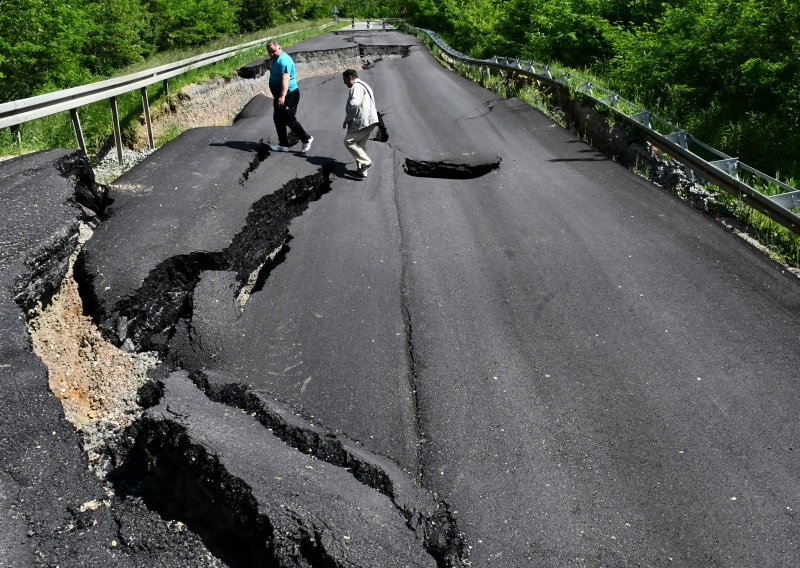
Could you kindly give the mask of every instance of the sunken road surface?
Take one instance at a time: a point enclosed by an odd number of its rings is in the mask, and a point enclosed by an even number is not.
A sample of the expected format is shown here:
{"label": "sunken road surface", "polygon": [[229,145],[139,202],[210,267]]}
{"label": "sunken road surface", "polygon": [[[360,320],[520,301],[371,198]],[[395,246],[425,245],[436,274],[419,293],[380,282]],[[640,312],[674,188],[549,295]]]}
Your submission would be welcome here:
{"label": "sunken road surface", "polygon": [[[800,304],[798,280],[702,215],[621,167],[517,100],[504,100],[440,67],[416,40],[394,31],[341,31],[291,47],[299,68],[357,67],[374,89],[382,122],[368,148],[375,164],[361,181],[341,141],[345,89],[338,73],[303,78],[298,118],[315,139],[310,153],[270,153],[271,101],[261,94],[252,99],[230,127],[193,128],[103,189],[95,185],[84,162],[68,151],[45,153],[0,163],[2,194],[13,222],[4,229],[3,366],[9,393],[3,400],[1,498],[5,506],[1,546],[10,565],[315,566],[794,566],[800,558],[798,527],[793,518],[800,486],[797,452]],[[60,301],[60,283],[72,280],[98,337],[150,374],[137,393],[138,407],[104,421],[99,401],[73,429],[47,385],[48,371],[32,350],[25,319]],[[81,223],[95,228],[69,270]],[[99,398],[130,401],[130,393],[110,392]],[[63,357],[48,356],[51,380]],[[94,354],[101,343],[75,340]],[[90,367],[106,367],[95,354]]]}

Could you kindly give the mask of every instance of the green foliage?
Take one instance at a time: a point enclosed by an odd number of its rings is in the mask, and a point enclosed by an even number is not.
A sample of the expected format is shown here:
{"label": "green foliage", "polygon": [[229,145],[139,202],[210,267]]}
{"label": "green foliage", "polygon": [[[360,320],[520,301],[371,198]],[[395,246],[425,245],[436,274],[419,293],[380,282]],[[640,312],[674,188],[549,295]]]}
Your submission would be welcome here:
{"label": "green foliage", "polygon": [[[281,39],[282,45],[287,46],[323,32],[311,22],[299,21],[280,25],[274,28],[239,36],[226,36],[200,46],[157,54],[131,64],[118,72],[122,75],[132,73],[188,58],[199,54],[299,30],[304,30]],[[9,129],[0,129],[0,155],[11,155],[50,148],[76,146],[69,112],[54,115],[28,122],[20,125],[21,144],[16,144]],[[113,143],[110,107],[107,100],[81,107],[79,114],[89,155],[109,148]],[[170,79],[170,90],[174,93],[189,83],[198,83],[219,77],[229,77],[241,66],[264,54],[264,46],[260,45],[246,50],[234,56],[211,65],[199,68]],[[138,90],[118,95],[117,100],[124,143],[129,144],[134,136],[143,109]],[[165,100],[162,84],[158,83],[147,88],[152,109],[162,104]],[[181,126],[177,124],[156,144],[164,143],[181,132]]]}
{"label": "green foliage", "polygon": [[117,69],[138,61],[151,52],[152,48],[147,41],[147,31],[150,25],[150,17],[139,0],[90,0],[85,6],[88,25],[88,34],[82,54],[83,63],[94,76],[109,75]]}
{"label": "green foliage", "polygon": [[503,31],[508,30],[511,39],[503,42],[503,48],[512,49],[521,42],[525,49],[516,51],[522,56],[549,62],[564,62],[574,67],[585,67],[607,59],[611,54],[611,44],[608,35],[612,27],[608,21],[598,14],[600,8],[604,3],[599,0],[512,0],[510,9],[505,12],[502,24]]}
{"label": "green foliage", "polygon": [[83,65],[81,54],[88,38],[88,25],[81,6],[43,0],[7,0],[0,3],[0,72],[4,77],[0,90],[0,100],[13,100],[61,88],[74,86],[91,79],[91,73]]}
{"label": "green foliage", "polygon": [[669,7],[649,26],[616,37],[616,55],[610,68],[612,81],[619,90],[635,91],[645,103],[659,108],[671,119],[685,126],[700,138],[766,171],[773,172],[780,170],[797,173],[800,169],[797,147],[800,140],[800,3],[780,0],[772,2],[761,0],[688,0],[679,6]]}
{"label": "green foliage", "polygon": [[415,24],[436,30],[457,50],[479,58],[500,55],[525,58],[584,71],[605,78],[610,87],[630,99],[635,99],[667,120],[685,128],[704,141],[770,174],[779,171],[800,178],[800,51],[800,1],[785,0],[409,0],[409,16]]}
{"label": "green foliage", "polygon": [[249,32],[270,27],[276,24],[279,17],[278,13],[273,2],[269,0],[242,0],[241,7],[238,16],[239,29],[243,32]]}
{"label": "green foliage", "polygon": [[145,0],[152,15],[152,25],[151,32],[158,51],[202,44],[219,36],[238,32],[238,4],[225,0]]}
{"label": "green foliage", "polygon": [[306,18],[329,17],[332,4],[325,0],[284,0],[280,3],[260,0],[0,0],[0,90],[0,102],[23,99],[39,94],[84,84],[107,77],[156,53],[199,46],[222,37],[255,31]]}
{"label": "green foliage", "polygon": [[325,15],[330,16],[332,7],[335,3],[339,7],[340,16],[344,19],[354,17],[360,19],[372,18],[374,20],[384,18],[392,18],[403,17],[406,3],[402,0],[332,0],[325,4],[327,8]]}

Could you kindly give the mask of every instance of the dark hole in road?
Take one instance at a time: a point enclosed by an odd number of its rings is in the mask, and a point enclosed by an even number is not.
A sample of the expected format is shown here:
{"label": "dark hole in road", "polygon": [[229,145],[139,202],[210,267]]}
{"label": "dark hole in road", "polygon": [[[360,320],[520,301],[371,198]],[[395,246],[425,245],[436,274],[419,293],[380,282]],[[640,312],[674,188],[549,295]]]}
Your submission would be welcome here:
{"label": "dark hole in road", "polygon": [[474,160],[470,162],[459,162],[447,159],[435,161],[417,160],[407,157],[404,164],[404,171],[409,175],[416,177],[422,177],[459,180],[464,179],[474,179],[482,176],[500,167],[501,158],[490,160]]}
{"label": "dark hole in road", "polygon": [[119,494],[140,497],[146,505],[166,519],[178,519],[201,538],[210,551],[232,568],[275,565],[270,547],[274,533],[268,519],[259,514],[258,506],[247,485],[227,473],[222,465],[204,448],[193,443],[185,432],[178,426],[164,422],[144,420],[140,427],[136,445],[129,453],[123,466],[108,476]]}

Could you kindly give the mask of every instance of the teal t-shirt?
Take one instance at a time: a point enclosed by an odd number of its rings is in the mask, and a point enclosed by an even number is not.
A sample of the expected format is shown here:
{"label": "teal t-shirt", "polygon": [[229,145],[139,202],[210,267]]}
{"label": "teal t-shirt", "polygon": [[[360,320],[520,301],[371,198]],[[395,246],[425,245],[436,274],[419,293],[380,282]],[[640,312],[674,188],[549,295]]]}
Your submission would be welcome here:
{"label": "teal t-shirt", "polygon": [[270,69],[269,87],[273,94],[280,91],[282,82],[282,75],[288,73],[290,77],[288,89],[288,93],[298,88],[296,76],[296,71],[294,62],[290,56],[284,51],[281,55],[271,62]]}

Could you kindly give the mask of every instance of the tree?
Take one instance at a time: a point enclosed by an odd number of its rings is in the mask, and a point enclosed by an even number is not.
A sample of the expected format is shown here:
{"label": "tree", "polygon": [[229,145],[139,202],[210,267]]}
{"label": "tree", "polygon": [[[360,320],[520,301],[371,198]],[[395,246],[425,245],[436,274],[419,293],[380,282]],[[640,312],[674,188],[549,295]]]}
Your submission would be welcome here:
{"label": "tree", "polygon": [[89,27],[82,59],[85,66],[94,74],[100,76],[110,75],[113,71],[138,61],[153,50],[146,42],[146,31],[149,26],[149,16],[140,0],[90,0],[84,9],[91,23]]}
{"label": "tree", "polygon": [[238,17],[239,3],[226,0],[144,0],[151,17],[151,26],[150,35],[154,38],[157,51],[200,45],[223,35],[236,33],[238,29]]}
{"label": "tree", "polygon": [[239,29],[244,32],[250,32],[274,26],[277,22],[278,15],[275,10],[274,3],[270,0],[242,0],[238,18]]}
{"label": "tree", "polygon": [[86,42],[88,21],[81,5],[40,0],[4,0],[0,6],[0,72],[4,77],[0,90],[0,100],[15,100],[56,89],[74,86],[90,81],[91,72],[82,65],[81,56]]}

